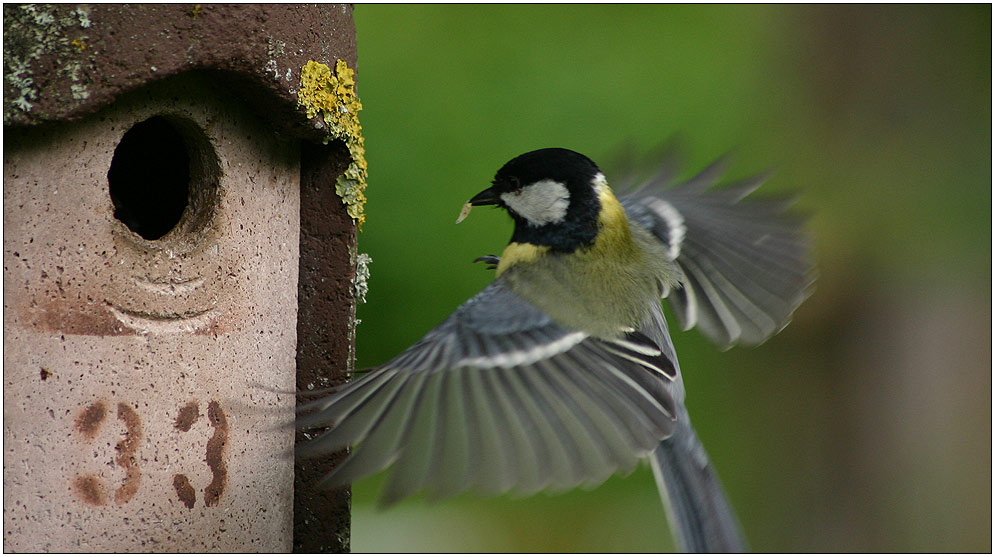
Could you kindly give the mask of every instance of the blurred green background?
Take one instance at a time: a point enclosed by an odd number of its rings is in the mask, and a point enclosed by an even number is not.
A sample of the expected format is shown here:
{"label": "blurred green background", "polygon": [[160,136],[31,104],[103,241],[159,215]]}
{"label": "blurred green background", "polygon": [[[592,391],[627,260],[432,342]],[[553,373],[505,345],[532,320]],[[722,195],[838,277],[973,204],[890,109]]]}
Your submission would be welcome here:
{"label": "blurred green background", "polygon": [[[816,289],[787,329],[760,348],[718,351],[695,331],[673,333],[687,383],[689,410],[756,552],[991,552],[991,6],[359,6],[355,8],[359,53],[358,82],[369,165],[368,216],[358,247],[373,257],[368,303],[359,307],[358,368],[382,363],[415,341],[491,280],[492,272],[470,262],[481,254],[500,253],[511,232],[510,220],[499,211],[478,209],[460,226],[453,225],[463,201],[487,186],[496,169],[517,154],[540,147],[563,146],[603,161],[627,141],[647,151],[672,137],[681,140],[689,175],[726,152],[735,154],[730,179],[776,168],[763,192],[799,191],[798,207],[809,212],[820,274]],[[434,504],[417,497],[382,512],[374,507],[382,476],[355,485],[352,548],[358,552],[657,552],[673,547],[648,466],[624,478],[613,478],[598,489],[520,499],[463,497]]]}

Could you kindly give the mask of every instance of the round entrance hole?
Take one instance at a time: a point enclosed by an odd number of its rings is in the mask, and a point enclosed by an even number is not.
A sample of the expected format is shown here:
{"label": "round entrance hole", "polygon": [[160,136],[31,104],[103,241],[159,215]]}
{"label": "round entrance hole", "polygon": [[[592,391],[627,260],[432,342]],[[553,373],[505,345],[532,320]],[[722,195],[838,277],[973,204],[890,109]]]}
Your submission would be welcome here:
{"label": "round entrance hole", "polygon": [[109,191],[114,210],[114,217],[134,232],[147,240],[158,240],[176,228],[191,231],[208,221],[212,210],[218,165],[209,141],[195,124],[178,118],[156,116],[136,124],[125,133],[115,150],[108,173]]}

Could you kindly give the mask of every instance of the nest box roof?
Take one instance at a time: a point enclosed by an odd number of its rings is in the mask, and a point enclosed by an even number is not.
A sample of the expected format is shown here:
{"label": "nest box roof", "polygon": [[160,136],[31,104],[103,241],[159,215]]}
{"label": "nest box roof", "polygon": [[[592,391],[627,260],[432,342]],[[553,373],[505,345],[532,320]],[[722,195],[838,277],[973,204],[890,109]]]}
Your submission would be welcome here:
{"label": "nest box roof", "polygon": [[89,5],[4,5],[4,125],[19,126],[81,118],[113,102],[119,95],[169,76],[192,70],[215,71],[220,85],[232,88],[280,133],[319,141],[328,135],[325,121],[298,104],[302,69],[311,59],[334,68],[340,59],[353,69],[356,63],[355,29],[350,5],[249,4],[227,5],[154,4],[150,5],[93,4]]}

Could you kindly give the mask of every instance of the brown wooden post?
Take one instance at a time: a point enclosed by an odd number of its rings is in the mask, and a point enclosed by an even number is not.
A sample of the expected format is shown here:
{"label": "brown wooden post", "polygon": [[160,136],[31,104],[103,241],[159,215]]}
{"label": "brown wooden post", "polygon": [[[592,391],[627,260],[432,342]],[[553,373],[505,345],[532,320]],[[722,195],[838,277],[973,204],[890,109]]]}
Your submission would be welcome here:
{"label": "brown wooden post", "polygon": [[[297,367],[297,389],[303,391],[332,386],[346,380],[345,370],[351,369],[354,344],[351,334],[343,335],[343,331],[353,331],[356,300],[353,289],[356,253],[356,228],[335,191],[335,179],[343,173],[348,162],[348,153],[343,143],[335,142],[327,146],[303,144],[301,163],[301,217]],[[300,552],[341,552],[350,550],[350,490],[346,488],[329,491],[316,490],[316,484],[342,456],[298,461],[295,467],[294,529],[294,550]],[[340,375],[330,375],[329,371],[340,371]],[[299,432],[298,441],[305,436]]]}

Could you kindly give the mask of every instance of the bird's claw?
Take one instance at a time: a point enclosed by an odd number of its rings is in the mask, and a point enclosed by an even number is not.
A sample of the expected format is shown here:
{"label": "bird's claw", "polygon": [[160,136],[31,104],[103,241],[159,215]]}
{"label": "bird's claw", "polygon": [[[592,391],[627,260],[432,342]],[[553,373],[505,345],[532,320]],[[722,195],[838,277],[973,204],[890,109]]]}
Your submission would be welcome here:
{"label": "bird's claw", "polygon": [[487,264],[487,270],[495,270],[500,262],[500,257],[495,255],[487,255],[476,258],[473,262],[475,263],[479,262],[483,262]]}

